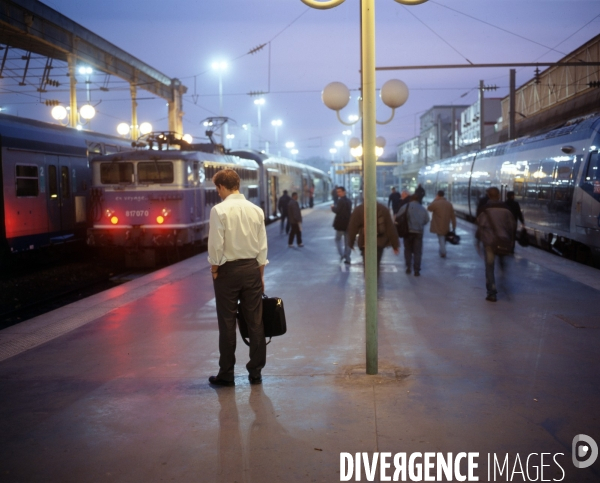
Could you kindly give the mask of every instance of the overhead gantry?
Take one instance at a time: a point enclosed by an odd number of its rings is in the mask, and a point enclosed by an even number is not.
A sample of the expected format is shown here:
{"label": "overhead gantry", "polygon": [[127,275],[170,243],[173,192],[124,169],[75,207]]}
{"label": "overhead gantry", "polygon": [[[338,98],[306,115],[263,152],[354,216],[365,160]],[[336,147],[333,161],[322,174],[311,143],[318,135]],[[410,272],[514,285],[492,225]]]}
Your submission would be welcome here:
{"label": "overhead gantry", "polygon": [[132,138],[136,139],[139,134],[137,130],[137,88],[145,90],[167,101],[169,130],[183,135],[183,124],[182,96],[188,90],[177,78],[170,78],[58,12],[36,0],[0,0],[0,43],[7,45],[6,55],[8,48],[13,47],[54,59],[61,60],[68,63],[70,86],[70,125],[75,126],[77,122],[76,76],[75,69],[77,63],[84,63],[99,71],[121,78],[130,84],[132,104]]}

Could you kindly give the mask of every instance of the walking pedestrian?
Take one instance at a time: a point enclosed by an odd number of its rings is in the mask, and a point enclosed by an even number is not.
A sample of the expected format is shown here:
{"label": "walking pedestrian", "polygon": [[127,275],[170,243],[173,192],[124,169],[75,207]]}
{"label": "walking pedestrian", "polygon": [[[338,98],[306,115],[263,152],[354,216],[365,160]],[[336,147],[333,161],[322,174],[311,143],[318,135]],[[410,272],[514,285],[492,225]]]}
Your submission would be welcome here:
{"label": "walking pedestrian", "polygon": [[[377,273],[379,274],[382,255],[385,247],[392,246],[395,255],[399,255],[399,241],[398,234],[388,209],[384,204],[377,203],[376,214],[377,212]],[[355,243],[355,239],[358,233],[358,244],[362,255],[364,264],[365,250],[364,217],[364,204],[359,204],[353,211],[351,215],[347,231],[349,248],[353,249]]]}
{"label": "walking pedestrian", "polygon": [[389,210],[391,204],[393,215],[395,216],[400,208],[402,198],[400,193],[396,191],[396,187],[391,187],[391,192],[388,198],[388,208]]}
{"label": "walking pedestrian", "polygon": [[418,184],[418,185],[415,191],[414,195],[419,203],[422,204],[423,198],[425,197],[426,193],[425,189],[422,186],[422,184]]}
{"label": "walking pedestrian", "polygon": [[486,300],[493,302],[497,302],[497,292],[495,280],[495,262],[497,255],[502,269],[504,266],[504,257],[512,253],[514,249],[514,238],[516,227],[516,221],[506,204],[500,201],[500,191],[495,187],[490,187],[486,191],[489,200],[482,208],[481,212],[477,218],[478,228],[476,234],[476,239],[484,245],[486,287],[487,293]]}
{"label": "walking pedestrian", "polygon": [[406,267],[406,274],[411,274],[411,264],[413,268],[415,277],[420,275],[422,257],[423,235],[424,226],[429,222],[429,215],[427,211],[421,204],[419,194],[415,193],[410,197],[410,201],[401,208],[397,216],[399,216],[407,210],[408,225],[409,233],[404,239],[404,252]]}
{"label": "walking pedestrian", "polygon": [[524,217],[519,203],[515,199],[515,191],[508,191],[506,194],[507,198],[505,202],[506,205],[514,217],[516,222],[520,221],[523,227],[525,226],[524,221]]}
{"label": "walking pedestrian", "polygon": [[453,206],[448,200],[444,198],[444,190],[439,190],[435,199],[428,205],[427,210],[433,213],[432,214],[430,232],[437,235],[439,244],[439,257],[446,258],[446,236],[450,231],[450,222],[452,225],[452,231],[456,231],[456,218]]}
{"label": "walking pedestrian", "polygon": [[336,215],[334,219],[333,226],[336,232],[335,239],[336,246],[340,257],[340,261],[344,261],[345,264],[351,264],[351,250],[348,243],[347,232],[352,210],[352,203],[346,196],[346,189],[342,186],[337,187],[337,193],[338,199],[337,204],[332,204],[331,209]]}
{"label": "walking pedestrian", "polygon": [[302,238],[302,217],[300,208],[298,202],[298,196],[297,192],[293,192],[291,199],[288,205],[288,217],[291,228],[289,235],[288,242],[288,246],[291,247],[293,246],[294,237],[296,237],[297,245],[299,247],[303,247]]}
{"label": "walking pedestrian", "polygon": [[219,196],[223,201],[212,207],[210,214],[208,244],[208,260],[211,266],[219,331],[219,371],[217,375],[208,377],[211,385],[228,386],[235,385],[234,378],[236,339],[236,315],[238,308],[238,302],[248,326],[250,345],[249,353],[250,359],[246,365],[250,384],[260,384],[262,380],[261,372],[266,362],[266,344],[262,319],[262,295],[264,291],[264,268],[267,263],[267,241],[264,217],[264,212],[258,207],[245,199],[244,195],[239,193],[240,177],[233,169],[225,169],[217,172],[212,179]]}
{"label": "walking pedestrian", "polygon": [[[284,230],[284,222],[285,224],[285,233],[288,234],[290,229],[288,214],[288,206],[291,199],[289,195],[287,190],[283,190],[283,195],[279,199],[278,204],[278,208],[281,217],[280,234],[283,234]],[[285,222],[287,218],[287,224]]]}

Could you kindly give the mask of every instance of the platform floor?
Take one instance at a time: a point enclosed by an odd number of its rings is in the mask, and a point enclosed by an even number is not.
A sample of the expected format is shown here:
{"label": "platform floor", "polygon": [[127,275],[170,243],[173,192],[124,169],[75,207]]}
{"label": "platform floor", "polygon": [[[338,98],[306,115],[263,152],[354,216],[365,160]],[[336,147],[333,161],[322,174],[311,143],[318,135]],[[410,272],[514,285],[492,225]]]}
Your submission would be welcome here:
{"label": "platform floor", "polygon": [[600,481],[600,460],[587,469],[576,469],[571,461],[573,437],[583,433],[600,442],[600,272],[531,248],[520,249],[501,280],[498,303],[485,302],[484,267],[473,246],[473,227],[460,221],[461,245],[448,247],[448,258],[438,257],[436,237],[426,233],[421,278],[405,274],[403,257],[385,250],[379,287],[379,375],[365,375],[364,282],[359,252],[354,254],[352,266],[340,265],[333,239],[332,216],[327,205],[304,211],[304,248],[289,248],[277,222],[268,227],[270,263],[266,270],[266,293],[284,298],[289,333],[270,342],[263,386],[249,386],[246,377],[247,348],[239,340],[236,387],[212,388],[206,379],[217,372],[217,325],[212,285],[206,253],[0,332],[0,482],[340,482],[340,453],[407,452],[478,452],[478,481],[510,481],[506,475],[488,479],[488,453],[502,460],[507,456],[514,481],[531,481],[518,472],[517,457],[525,473],[527,455],[532,479],[540,453],[564,454],[544,459],[544,479],[569,482]]}

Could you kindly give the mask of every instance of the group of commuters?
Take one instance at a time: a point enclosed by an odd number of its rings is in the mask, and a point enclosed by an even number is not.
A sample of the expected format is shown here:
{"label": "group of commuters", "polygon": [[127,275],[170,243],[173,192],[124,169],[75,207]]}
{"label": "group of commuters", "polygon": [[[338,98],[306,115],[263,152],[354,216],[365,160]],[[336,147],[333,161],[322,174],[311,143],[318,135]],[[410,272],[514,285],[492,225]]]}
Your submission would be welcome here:
{"label": "group of commuters", "polygon": [[[412,196],[405,190],[399,192],[393,186],[389,195],[387,208],[381,203],[377,203],[377,271],[380,272],[380,263],[385,246],[391,246],[395,254],[399,253],[399,237],[395,227],[400,223],[406,223],[408,229],[400,235],[404,240],[404,255],[407,273],[420,277],[423,249],[423,235],[425,227],[430,220],[429,211],[431,215],[430,232],[437,236],[439,248],[439,255],[442,259],[447,257],[446,243],[449,235],[453,236],[457,226],[456,217],[452,203],[446,199],[443,190],[438,191],[433,201],[426,208],[422,205],[425,194],[424,188],[419,184]],[[486,300],[496,302],[497,296],[494,270],[496,258],[500,260],[500,266],[504,268],[504,256],[513,253],[518,221],[524,226],[524,217],[512,191],[507,192],[507,201],[501,202],[498,188],[490,187],[480,201],[477,211],[477,222],[478,228],[476,236],[478,250],[482,244],[485,263],[486,285]],[[364,259],[365,238],[364,233],[364,204],[359,205],[352,211],[350,202],[343,187],[337,187],[332,211],[336,214],[333,225],[336,231],[335,240],[340,260],[347,264],[351,263],[351,251],[354,247],[358,235],[357,242]],[[389,213],[390,207],[393,215]]]}
{"label": "group of commuters", "polygon": [[[267,263],[267,238],[263,211],[239,193],[240,179],[235,170],[225,169],[217,172],[212,179],[222,203],[215,205],[210,212],[208,247],[208,259],[214,287],[219,334],[219,370],[216,376],[209,376],[209,384],[216,386],[235,386],[234,374],[236,341],[236,314],[240,311],[247,323],[250,342],[249,360],[246,366],[250,384],[262,384],[261,372],[266,362],[266,344],[262,319],[262,297],[264,293],[264,270]],[[387,206],[377,202],[377,273],[385,246],[391,246],[395,254],[399,254],[400,245],[397,223],[406,214],[408,231],[403,234],[405,249],[406,273],[420,276],[424,227],[430,220],[429,211],[432,215],[430,231],[438,236],[440,257],[446,258],[446,234],[456,229],[456,219],[452,205],[441,190],[425,210],[422,204],[425,191],[420,184],[412,195],[405,191],[398,193],[393,188]],[[518,220],[524,225],[523,215],[513,193],[507,193],[507,202],[501,202],[498,188],[490,187],[478,208],[476,239],[484,246],[487,300],[496,301],[497,293],[494,275],[495,260],[511,253],[514,246]],[[331,208],[334,214],[335,243],[342,263],[351,264],[351,252],[356,242],[365,260],[364,203],[353,208],[344,187],[338,186],[335,190],[335,202]],[[281,214],[280,233],[289,233],[288,246],[296,238],[298,246],[302,246],[302,221],[297,192],[290,195],[285,190],[277,205]],[[391,206],[394,218],[390,213]]]}

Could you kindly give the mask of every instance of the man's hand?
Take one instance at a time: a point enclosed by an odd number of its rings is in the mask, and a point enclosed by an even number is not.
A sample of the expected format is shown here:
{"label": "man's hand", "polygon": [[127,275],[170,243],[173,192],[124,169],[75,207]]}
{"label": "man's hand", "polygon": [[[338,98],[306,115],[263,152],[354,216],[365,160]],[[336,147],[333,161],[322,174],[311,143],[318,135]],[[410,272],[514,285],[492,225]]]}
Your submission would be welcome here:
{"label": "man's hand", "polygon": [[399,248],[393,248],[393,251],[396,256],[399,255],[400,251]]}

